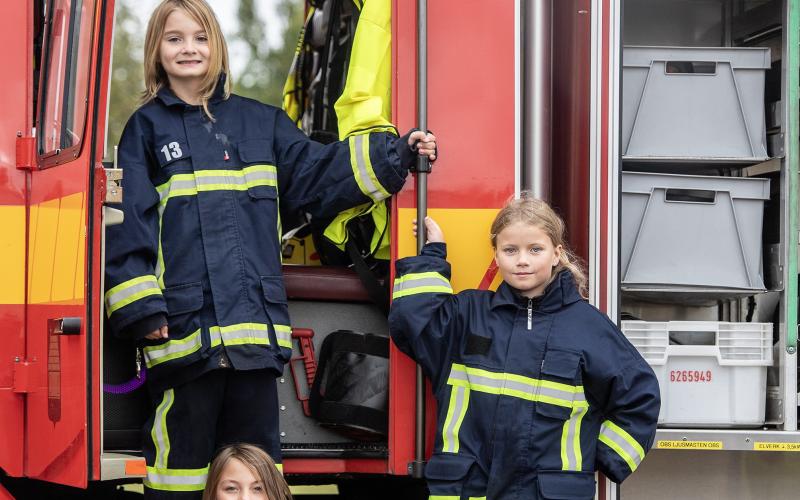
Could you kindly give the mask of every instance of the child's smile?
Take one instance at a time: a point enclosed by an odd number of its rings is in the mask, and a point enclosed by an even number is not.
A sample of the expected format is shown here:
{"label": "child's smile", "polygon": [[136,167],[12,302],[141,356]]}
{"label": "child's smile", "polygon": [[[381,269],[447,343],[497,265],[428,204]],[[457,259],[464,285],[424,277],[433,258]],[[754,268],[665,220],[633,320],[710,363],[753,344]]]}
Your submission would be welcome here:
{"label": "child's smile", "polygon": [[541,228],[521,221],[517,221],[507,226],[497,235],[495,257],[499,270],[504,280],[510,285],[520,291],[525,297],[534,297],[542,294],[551,278],[553,267],[557,265],[561,252],[561,246],[555,247],[547,235]]}
{"label": "child's smile", "polygon": [[208,70],[209,49],[208,36],[202,26],[182,9],[176,9],[167,17],[164,34],[161,40],[159,52],[161,65],[166,73],[172,86],[179,82],[184,85],[190,82],[199,83],[205,76]]}

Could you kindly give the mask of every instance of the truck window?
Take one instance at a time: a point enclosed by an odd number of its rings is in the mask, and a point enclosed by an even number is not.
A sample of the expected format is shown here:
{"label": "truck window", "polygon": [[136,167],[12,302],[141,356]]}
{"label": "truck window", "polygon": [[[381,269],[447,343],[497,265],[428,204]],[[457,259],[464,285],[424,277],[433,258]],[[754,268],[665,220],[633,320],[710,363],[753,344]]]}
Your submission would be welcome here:
{"label": "truck window", "polygon": [[44,48],[42,82],[43,92],[41,113],[39,119],[39,153],[44,156],[64,154],[73,157],[77,156],[85,127],[88,96],[89,76],[89,66],[91,62],[91,46],[94,15],[94,0],[50,0],[46,7],[47,30]]}

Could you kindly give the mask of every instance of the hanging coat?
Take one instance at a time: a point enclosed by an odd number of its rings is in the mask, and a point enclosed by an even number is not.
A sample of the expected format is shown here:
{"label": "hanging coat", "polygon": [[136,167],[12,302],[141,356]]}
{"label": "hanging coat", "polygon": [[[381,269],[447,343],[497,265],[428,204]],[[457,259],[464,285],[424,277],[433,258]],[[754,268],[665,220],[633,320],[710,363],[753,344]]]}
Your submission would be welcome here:
{"label": "hanging coat", "polygon": [[[384,0],[327,0],[322,9],[310,8],[284,90],[284,108],[292,119],[312,135],[329,126],[332,130],[324,130],[331,135],[337,133],[340,140],[359,134],[379,131],[396,132],[391,120],[391,18],[392,2]],[[374,227],[368,248],[359,249],[362,253],[380,259],[389,260],[389,234],[385,230],[388,223],[388,211],[384,202],[378,201],[344,211],[326,225],[323,236],[344,253],[349,234],[347,226],[355,217],[371,217]],[[345,7],[355,12],[352,16],[357,20],[350,44],[342,44],[341,40],[347,37],[345,33],[335,32],[341,25],[335,22],[336,16],[345,11]],[[326,67],[313,67],[314,63],[321,64],[332,62],[325,56],[349,48],[346,71],[343,75]],[[312,107],[328,106],[335,99],[335,120],[320,120],[321,112],[306,113]],[[333,89],[339,89],[340,81],[332,81],[333,75],[346,77],[338,99]],[[327,24],[314,23],[315,16],[327,19]],[[326,33],[313,33],[322,27],[326,29]]]}

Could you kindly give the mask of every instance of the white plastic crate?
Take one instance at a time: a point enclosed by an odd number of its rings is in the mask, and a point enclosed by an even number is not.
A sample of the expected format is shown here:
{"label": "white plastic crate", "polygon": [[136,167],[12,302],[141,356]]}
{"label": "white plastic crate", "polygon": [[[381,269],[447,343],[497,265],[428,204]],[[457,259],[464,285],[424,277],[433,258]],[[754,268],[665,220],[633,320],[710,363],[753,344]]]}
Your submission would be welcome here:
{"label": "white plastic crate", "polygon": [[622,321],[622,331],[652,367],[658,378],[662,399],[658,425],[677,427],[751,427],[764,425],[765,419],[766,385],[767,367],[773,364],[772,323],[749,323],[676,321],[666,322]]}
{"label": "white plastic crate", "polygon": [[636,47],[628,46],[623,49],[623,91],[622,138],[623,158],[642,161],[741,162],[763,161],[767,158],[764,104],[764,74],[771,64],[769,48]]}

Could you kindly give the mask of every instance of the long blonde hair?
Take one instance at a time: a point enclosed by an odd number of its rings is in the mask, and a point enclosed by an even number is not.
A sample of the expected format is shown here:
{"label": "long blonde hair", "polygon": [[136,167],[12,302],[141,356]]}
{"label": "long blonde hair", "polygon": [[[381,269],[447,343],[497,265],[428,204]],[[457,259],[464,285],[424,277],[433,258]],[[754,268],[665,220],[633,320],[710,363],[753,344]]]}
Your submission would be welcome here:
{"label": "long blonde hair", "polygon": [[492,224],[490,237],[492,246],[496,251],[497,235],[506,227],[518,221],[538,227],[547,234],[554,246],[562,246],[559,262],[553,271],[550,281],[562,270],[566,269],[571,273],[580,294],[584,298],[588,298],[588,281],[580,261],[569,248],[565,239],[566,230],[564,220],[545,202],[536,198],[529,192],[523,192],[519,199],[512,199],[499,211]]}
{"label": "long blonde hair", "polygon": [[215,500],[216,490],[221,480],[222,473],[228,463],[234,459],[239,460],[263,483],[268,500],[292,500],[292,496],[288,485],[282,475],[278,470],[275,463],[269,455],[261,449],[255,446],[247,444],[235,444],[224,447],[217,455],[210,466],[206,485],[203,493],[202,500]]}
{"label": "long blonde hair", "polygon": [[227,46],[218,21],[211,7],[203,0],[163,0],[154,10],[148,23],[144,49],[144,72],[145,88],[141,101],[143,105],[153,99],[162,87],[169,86],[169,81],[166,73],[160,62],[160,46],[168,16],[177,9],[183,10],[195,21],[200,24],[208,37],[209,49],[208,73],[204,76],[200,89],[200,100],[206,114],[213,120],[208,107],[208,101],[214,93],[221,74],[226,74],[223,92],[226,100],[230,95],[231,79]]}

